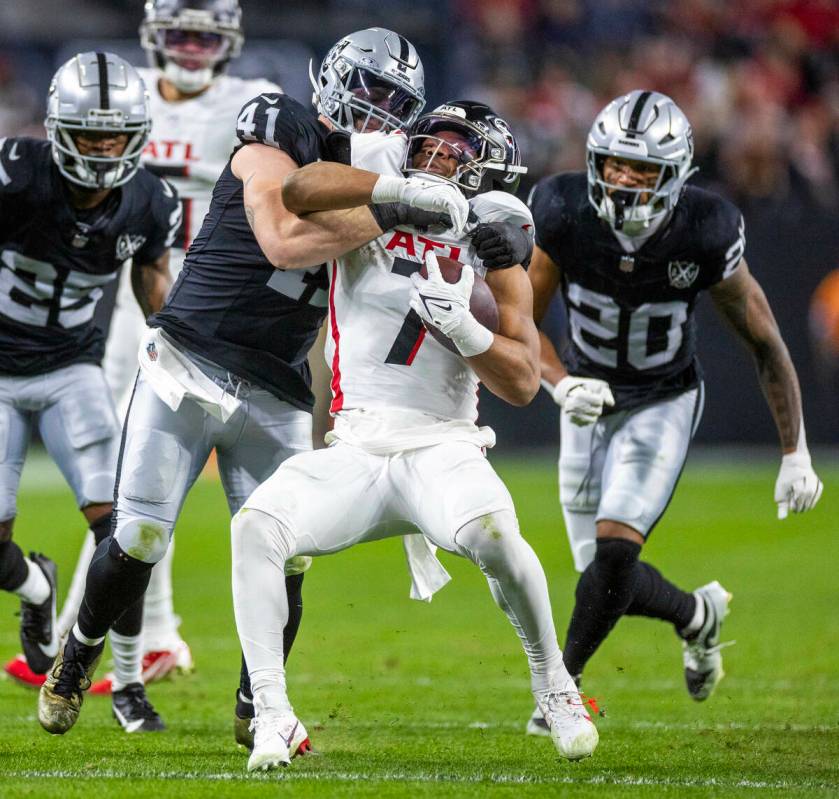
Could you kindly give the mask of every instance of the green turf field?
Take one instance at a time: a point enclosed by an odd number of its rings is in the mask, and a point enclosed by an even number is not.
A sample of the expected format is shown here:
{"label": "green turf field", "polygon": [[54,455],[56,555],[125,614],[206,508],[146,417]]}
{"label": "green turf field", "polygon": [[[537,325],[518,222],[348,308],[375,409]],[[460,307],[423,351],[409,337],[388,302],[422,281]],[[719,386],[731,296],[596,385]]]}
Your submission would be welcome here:
{"label": "green turf field", "polygon": [[[671,630],[650,620],[624,619],[589,666],[585,687],[607,711],[598,722],[602,742],[593,759],[575,764],[558,761],[548,740],[525,738],[522,730],[531,708],[525,659],[504,615],[495,608],[482,577],[470,563],[443,556],[454,579],[429,605],[408,600],[409,582],[399,541],[380,542],[316,561],[306,580],[304,623],[288,668],[291,697],[320,754],[297,761],[281,774],[247,776],[245,755],[232,741],[233,699],[238,677],[238,654],[229,589],[229,548],[225,507],[219,484],[204,480],[192,493],[179,526],[175,571],[176,605],[198,666],[195,676],[153,685],[149,694],[170,728],[160,735],[127,736],[111,718],[109,701],[88,697],[78,724],[65,738],[47,736],[36,721],[36,694],[0,681],[0,796],[5,797],[318,796],[396,796],[739,797],[839,796],[839,581],[836,577],[839,465],[817,464],[828,487],[820,506],[809,515],[776,523],[772,501],[774,467],[749,467],[745,462],[711,466],[696,462],[686,470],[678,494],[647,548],[647,557],[687,589],[718,578],[735,596],[723,637],[738,643],[724,652],[727,676],[712,699],[701,705],[690,700],[683,686],[679,643]],[[548,575],[560,638],[564,637],[575,581],[558,513],[553,465],[545,459],[495,460],[516,501],[523,531],[538,552]],[[40,472],[30,476],[19,499],[18,542],[53,555],[67,586],[83,526],[67,490]],[[0,595],[0,658],[17,652],[14,598]]]}

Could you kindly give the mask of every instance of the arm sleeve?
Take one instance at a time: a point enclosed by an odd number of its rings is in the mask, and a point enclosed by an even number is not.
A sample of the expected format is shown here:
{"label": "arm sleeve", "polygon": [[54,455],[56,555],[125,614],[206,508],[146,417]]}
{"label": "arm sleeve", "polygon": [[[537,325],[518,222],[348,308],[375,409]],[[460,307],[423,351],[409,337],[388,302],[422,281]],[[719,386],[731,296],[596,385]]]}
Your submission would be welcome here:
{"label": "arm sleeve", "polygon": [[311,111],[283,93],[259,94],[245,104],[237,117],[236,128],[237,137],[242,145],[257,142],[283,150],[300,166],[318,160],[321,154],[325,132]]}
{"label": "arm sleeve", "polygon": [[142,247],[135,255],[135,262],[141,264],[148,264],[154,262],[171,247],[182,222],[182,207],[175,189],[169,182],[164,179],[155,178],[153,185],[149,206],[150,222],[150,233]]}

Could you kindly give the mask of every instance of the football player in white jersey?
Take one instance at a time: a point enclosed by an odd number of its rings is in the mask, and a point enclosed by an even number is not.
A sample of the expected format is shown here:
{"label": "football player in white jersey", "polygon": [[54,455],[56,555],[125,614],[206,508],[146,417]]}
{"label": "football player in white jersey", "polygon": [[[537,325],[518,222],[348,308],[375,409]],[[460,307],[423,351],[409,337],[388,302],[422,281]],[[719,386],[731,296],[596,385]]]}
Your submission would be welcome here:
{"label": "football player in white jersey", "polygon": [[[182,204],[182,224],[171,251],[170,267],[174,280],[180,271],[186,251],[199,230],[208,209],[213,188],[237,142],[234,122],[245,98],[282,91],[276,84],[266,80],[246,80],[224,74],[230,61],[240,53],[243,39],[239,0],[148,0],[139,34],[151,66],[137,69],[148,88],[153,125],[151,135],[141,158],[143,167],[175,184]],[[177,631],[180,621],[173,608],[172,569],[173,545],[155,568],[145,598],[143,622],[143,677],[146,682],[164,677],[175,668],[186,673],[194,667],[190,650]],[[146,322],[132,294],[129,270],[123,271],[111,321],[103,366],[120,418],[124,417],[137,369],[137,351]],[[92,536],[88,536],[77,566],[71,590],[59,620],[59,630],[65,634],[73,624],[84,587],[84,576],[94,548]],[[110,679],[106,677],[92,686],[92,693],[110,693]]]}
{"label": "football player in white jersey", "polygon": [[[484,448],[494,445],[494,431],[476,425],[478,380],[511,404],[526,405],[539,388],[538,335],[532,316],[532,297],[525,271],[517,262],[488,273],[461,221],[454,220],[453,230],[397,228],[331,264],[328,351],[332,372],[334,429],[327,437],[328,449],[292,456],[250,496],[232,522],[234,605],[238,630],[250,673],[256,710],[254,747],[248,770],[268,770],[290,762],[288,742],[300,726],[286,695],[281,630],[288,611],[282,564],[296,554],[319,555],[338,551],[358,543],[404,533],[415,597],[427,598],[449,578],[434,556],[436,546],[472,559],[486,575],[492,594],[519,634],[530,665],[533,694],[549,721],[557,751],[571,760],[592,754],[598,734],[564,665],[554,630],[545,577],[535,553],[520,534],[511,496],[485,458]],[[451,183],[470,198],[469,207],[490,235],[498,224],[529,230],[533,221],[525,205],[512,196],[522,171],[518,147],[506,123],[485,105],[457,100],[421,117],[407,141],[399,134],[383,137],[374,163],[381,169],[383,148],[401,151],[404,171],[433,185]],[[353,207],[401,200],[405,182],[397,170],[380,175],[341,165],[317,163],[291,173],[284,182],[283,203],[296,214]],[[498,304],[500,324],[496,334],[480,324],[468,308],[475,273],[485,276]],[[437,263],[437,253],[458,259],[464,265],[458,283],[445,283]],[[445,333],[457,350],[453,352],[425,332],[430,325]],[[353,146],[353,165],[366,167],[365,154]],[[418,274],[425,261],[428,279]]]}

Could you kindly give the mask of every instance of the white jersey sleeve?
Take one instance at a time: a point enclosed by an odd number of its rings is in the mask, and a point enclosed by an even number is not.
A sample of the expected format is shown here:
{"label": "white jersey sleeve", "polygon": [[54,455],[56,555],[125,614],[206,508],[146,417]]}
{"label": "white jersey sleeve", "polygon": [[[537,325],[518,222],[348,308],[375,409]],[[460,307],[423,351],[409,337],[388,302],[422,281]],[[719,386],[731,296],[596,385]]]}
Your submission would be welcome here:
{"label": "white jersey sleeve", "polygon": [[532,215],[525,203],[515,196],[509,193],[500,191],[491,191],[482,194],[478,194],[470,200],[470,206],[481,223],[502,221],[519,225],[533,236],[534,228]]}
{"label": "white jersey sleeve", "polygon": [[387,133],[377,132],[368,133],[352,133],[351,138],[351,162],[352,166],[380,174],[395,176],[400,176],[407,149],[407,137],[403,131],[392,131]]}

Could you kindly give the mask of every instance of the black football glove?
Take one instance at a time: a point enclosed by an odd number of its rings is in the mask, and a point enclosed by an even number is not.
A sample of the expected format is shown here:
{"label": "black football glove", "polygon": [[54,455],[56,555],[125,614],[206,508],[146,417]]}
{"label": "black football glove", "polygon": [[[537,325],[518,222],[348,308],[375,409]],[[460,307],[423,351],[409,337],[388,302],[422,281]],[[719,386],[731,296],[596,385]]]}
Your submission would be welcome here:
{"label": "black football glove", "polygon": [[478,256],[488,270],[505,269],[520,264],[526,268],[529,264],[533,248],[533,242],[530,235],[518,225],[505,222],[480,223],[471,233],[470,237]]}
{"label": "black football glove", "polygon": [[326,135],[325,150],[325,160],[341,163],[347,165],[351,165],[351,143],[350,135],[342,131],[332,131]]}
{"label": "black football glove", "polygon": [[430,227],[449,228],[452,223],[450,217],[446,214],[419,209],[406,204],[393,202],[389,203],[370,204],[368,207],[383,233],[397,226],[408,226],[423,230]]}

